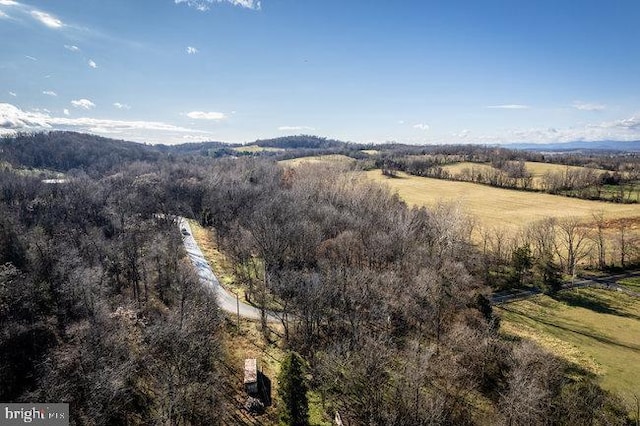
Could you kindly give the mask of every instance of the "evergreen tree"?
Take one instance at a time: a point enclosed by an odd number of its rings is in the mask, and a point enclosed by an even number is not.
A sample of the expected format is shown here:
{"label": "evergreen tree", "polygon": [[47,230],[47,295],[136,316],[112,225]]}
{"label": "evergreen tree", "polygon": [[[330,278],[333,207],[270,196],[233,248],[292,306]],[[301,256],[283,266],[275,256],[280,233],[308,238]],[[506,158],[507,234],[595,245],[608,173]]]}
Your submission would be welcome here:
{"label": "evergreen tree", "polygon": [[285,358],[282,364],[280,374],[278,378],[279,387],[278,392],[281,398],[284,403],[284,407],[281,413],[281,420],[285,425],[300,426],[308,425],[308,412],[307,387],[304,376],[305,370],[304,361],[301,356],[294,352],[290,352]]}

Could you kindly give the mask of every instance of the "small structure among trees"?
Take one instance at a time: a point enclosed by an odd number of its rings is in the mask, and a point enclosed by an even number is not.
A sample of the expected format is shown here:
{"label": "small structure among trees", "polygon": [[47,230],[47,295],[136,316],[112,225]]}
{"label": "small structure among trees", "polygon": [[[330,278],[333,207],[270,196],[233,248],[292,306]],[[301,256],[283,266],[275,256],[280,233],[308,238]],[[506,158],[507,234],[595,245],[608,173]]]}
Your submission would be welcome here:
{"label": "small structure among trees", "polygon": [[248,395],[248,398],[245,404],[245,408],[250,412],[254,414],[263,414],[265,407],[272,405],[271,404],[271,382],[262,372],[258,370],[258,366],[257,359],[253,358],[245,359],[244,374],[244,385],[245,391]]}
{"label": "small structure among trees", "polygon": [[254,358],[250,359],[245,359],[244,374],[244,383],[245,391],[250,395],[254,395],[258,394],[258,383],[257,360]]}

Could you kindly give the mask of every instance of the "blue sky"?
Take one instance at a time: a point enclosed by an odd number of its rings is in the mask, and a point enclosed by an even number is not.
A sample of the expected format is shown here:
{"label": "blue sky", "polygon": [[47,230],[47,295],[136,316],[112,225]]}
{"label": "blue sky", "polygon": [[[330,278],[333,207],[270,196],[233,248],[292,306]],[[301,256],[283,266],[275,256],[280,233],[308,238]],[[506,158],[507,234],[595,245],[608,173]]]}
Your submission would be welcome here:
{"label": "blue sky", "polygon": [[636,0],[437,1],[319,0],[0,0],[0,133],[28,130],[67,129],[144,142],[178,143],[205,140],[240,142],[292,134],[313,134],[357,142],[462,143],[553,142],[581,140],[640,140],[640,3]]}

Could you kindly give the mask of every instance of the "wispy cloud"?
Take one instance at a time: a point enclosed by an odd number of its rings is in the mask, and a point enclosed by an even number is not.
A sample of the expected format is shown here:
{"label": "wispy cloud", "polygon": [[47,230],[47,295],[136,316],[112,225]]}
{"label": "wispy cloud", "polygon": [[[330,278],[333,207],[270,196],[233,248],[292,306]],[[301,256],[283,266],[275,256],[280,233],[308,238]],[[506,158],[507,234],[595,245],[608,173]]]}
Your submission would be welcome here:
{"label": "wispy cloud", "polygon": [[38,59],[32,56],[26,55],[25,54],[25,58],[26,58],[33,61],[38,61]]}
{"label": "wispy cloud", "polygon": [[605,123],[602,125],[611,128],[619,128],[633,130],[640,130],[640,113],[629,118],[615,121],[609,123]]}
{"label": "wispy cloud", "polygon": [[63,108],[63,114],[67,116],[68,116],[70,115],[70,111],[69,110],[65,108],[64,110]]}
{"label": "wispy cloud", "polygon": [[119,102],[115,102],[117,103],[113,103],[113,106],[117,108],[118,109],[130,110],[131,108],[132,107],[126,104],[123,104]]}
{"label": "wispy cloud", "polygon": [[576,101],[572,103],[573,108],[583,111],[601,111],[606,109],[606,105],[597,103],[593,103],[578,101]]}
{"label": "wispy cloud", "polygon": [[215,4],[226,3],[230,4],[244,8],[255,10],[261,10],[261,2],[258,0],[174,0],[175,4],[185,4],[196,9],[200,11],[205,11],[209,10],[211,6]]}
{"label": "wispy cloud", "polygon": [[48,96],[57,97],[57,93],[53,91],[49,90],[47,90],[42,92],[43,94]]}
{"label": "wispy cloud", "polygon": [[59,29],[63,27],[64,23],[59,19],[48,13],[37,10],[31,10],[31,16],[38,21],[44,25],[50,28],[55,29]]}
{"label": "wispy cloud", "polygon": [[87,99],[81,98],[83,99],[76,100],[72,100],[71,103],[74,107],[88,110],[94,108],[96,105],[91,101]]}
{"label": "wispy cloud", "polygon": [[412,128],[421,130],[426,131],[430,129],[430,127],[428,124],[420,123],[419,123],[412,126],[414,127]]}
{"label": "wispy cloud", "polygon": [[278,130],[283,131],[314,131],[315,129],[314,127],[306,126],[282,126],[278,127]]}
{"label": "wispy cloud", "polygon": [[[563,128],[538,128],[505,130],[499,134],[470,135],[464,139],[470,142],[487,144],[506,143],[551,143],[580,141],[580,142],[603,141],[607,140],[614,141],[629,141],[640,140],[640,113],[627,118],[599,123],[593,123],[575,127]],[[453,142],[460,141],[460,135],[450,141]]]}
{"label": "wispy cloud", "polygon": [[211,112],[195,111],[190,112],[185,114],[185,115],[192,119],[209,120],[222,120],[226,118],[226,114],[219,112]]}
{"label": "wispy cloud", "polygon": [[[77,118],[63,117],[54,117],[47,113],[39,112],[27,112],[11,104],[0,103],[0,129],[3,133],[28,130],[67,129],[72,129],[97,133],[103,133],[124,134],[142,140],[149,140],[149,136],[145,136],[147,131],[178,133],[182,135],[186,133],[194,133],[207,134],[207,132],[181,127],[166,123],[151,121],[128,121],[81,117]],[[64,114],[68,115],[69,111],[65,109]],[[142,132],[138,138],[136,132]]]}
{"label": "wispy cloud", "polygon": [[0,19],[8,19],[11,17],[8,15],[4,12],[0,10]]}
{"label": "wispy cloud", "polygon": [[0,0],[0,5],[5,6],[18,6],[19,4],[18,2],[11,0]]}
{"label": "wispy cloud", "polygon": [[92,60],[90,59],[88,62],[89,67],[94,68],[92,69],[96,69],[98,67],[96,63]]}
{"label": "wispy cloud", "polygon": [[493,109],[508,109],[513,110],[530,109],[530,106],[526,105],[518,104],[505,104],[503,105],[497,105],[487,106],[484,108]]}
{"label": "wispy cloud", "polygon": [[70,51],[75,52],[81,51],[80,50],[80,48],[78,46],[74,45],[64,45],[64,48]]}
{"label": "wispy cloud", "polygon": [[190,46],[189,45],[186,49],[186,53],[190,55],[198,53],[198,49],[194,47]]}
{"label": "wispy cloud", "polygon": [[8,94],[13,97],[17,97],[17,94],[15,92],[9,91]]}

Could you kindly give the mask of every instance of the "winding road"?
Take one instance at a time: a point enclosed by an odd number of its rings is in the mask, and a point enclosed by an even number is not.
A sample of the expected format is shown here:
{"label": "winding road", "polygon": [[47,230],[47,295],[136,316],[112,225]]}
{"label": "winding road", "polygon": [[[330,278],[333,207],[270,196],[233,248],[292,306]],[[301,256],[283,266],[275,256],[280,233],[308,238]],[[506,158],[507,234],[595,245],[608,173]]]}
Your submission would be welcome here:
{"label": "winding road", "polygon": [[[204,256],[193,236],[191,228],[187,220],[183,217],[179,217],[177,223],[182,234],[183,242],[187,254],[195,268],[201,281],[206,287],[211,289],[216,295],[220,308],[224,311],[235,315],[239,313],[241,317],[253,320],[260,320],[261,316],[261,309],[238,300],[235,294],[228,291],[221,285]],[[267,322],[279,322],[280,320],[273,312],[267,312]]]}

